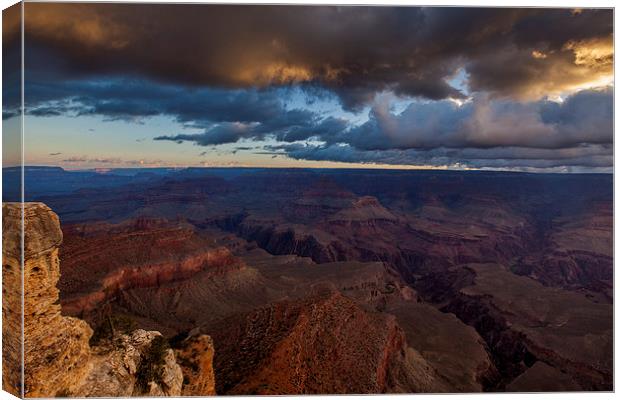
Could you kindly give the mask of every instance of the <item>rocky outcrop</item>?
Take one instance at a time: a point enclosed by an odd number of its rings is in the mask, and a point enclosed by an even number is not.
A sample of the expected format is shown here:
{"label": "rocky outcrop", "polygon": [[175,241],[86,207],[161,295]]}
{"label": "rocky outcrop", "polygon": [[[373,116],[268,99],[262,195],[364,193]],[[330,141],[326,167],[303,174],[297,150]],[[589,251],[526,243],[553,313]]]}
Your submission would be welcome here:
{"label": "rocky outcrop", "polygon": [[[24,342],[24,384],[23,393],[25,397],[86,396],[107,397],[138,395],[157,396],[161,395],[176,396],[181,394],[183,374],[172,349],[166,346],[166,342],[158,331],[137,330],[129,334],[116,334],[93,348],[88,344],[93,332],[85,321],[62,315],[56,285],[60,275],[58,248],[63,239],[58,217],[43,203],[26,203],[23,208],[24,244],[23,298],[24,306],[23,324]],[[4,368],[5,387],[16,395],[20,395],[19,352],[20,317],[11,307],[20,303],[21,285],[20,258],[21,204],[3,204],[3,309],[11,312],[4,314],[3,335],[4,362],[12,368]]]}
{"label": "rocky outcrop", "polygon": [[[24,242],[23,299],[24,308],[23,323],[24,345],[24,395],[30,397],[44,397],[56,395],[61,390],[74,391],[77,385],[89,372],[89,363],[90,349],[88,343],[92,331],[86,322],[73,318],[62,316],[56,286],[60,273],[58,259],[58,247],[63,240],[58,218],[48,207],[40,203],[26,203],[23,210]],[[3,268],[4,276],[11,277],[4,285],[4,293],[8,296],[7,303],[15,303],[14,297],[19,297],[23,287],[13,284],[20,279],[13,276],[20,273],[20,204],[3,204],[3,228],[7,235],[4,239],[3,254],[4,261]],[[18,332],[3,332],[9,335],[14,335]]]}
{"label": "rocky outcrop", "polygon": [[22,331],[22,311],[21,260],[22,211],[20,203],[7,203],[7,206],[3,206],[3,225],[2,229],[3,239],[2,298],[2,363],[3,389],[17,396],[22,395]]}
{"label": "rocky outcrop", "polygon": [[[526,372],[538,362],[542,362],[567,375],[584,390],[612,390],[612,320],[611,305],[602,303],[596,303],[581,294],[544,287],[539,283],[529,278],[517,276],[495,264],[471,264],[466,269],[476,277],[469,285],[466,280],[442,286],[443,297],[428,296],[436,288],[426,287],[423,296],[430,300],[444,304],[441,310],[454,314],[464,322],[475,328],[486,343],[500,375],[498,379],[489,381],[486,388],[490,390],[504,390],[508,383],[520,376],[528,377],[529,383],[542,381],[530,379],[536,372]],[[560,383],[547,382],[536,390],[544,390],[552,386],[556,390],[564,390]],[[523,293],[536,293],[536,296],[523,296]]]}
{"label": "rocky outcrop", "polygon": [[209,335],[199,334],[201,335],[191,336],[184,341],[181,348],[176,350],[176,356],[178,361],[181,366],[185,380],[182,392],[182,396],[212,396],[216,394],[215,385],[215,377],[213,368],[214,348],[213,341]]}
{"label": "rocky outcrop", "polygon": [[249,241],[254,241],[258,246],[275,255],[283,255],[294,254],[303,257],[310,257],[314,262],[321,263],[337,261],[344,259],[339,255],[338,248],[331,243],[326,243],[318,239],[311,233],[298,232],[291,227],[278,227],[261,225],[261,222],[249,220],[241,224],[237,228],[236,233],[241,237]]}
{"label": "rocky outcrop", "polygon": [[359,394],[394,392],[436,392],[449,390],[443,380],[418,352],[407,345],[404,333],[393,316],[366,310],[340,293],[321,288],[316,294],[304,300],[279,302],[241,317],[229,319],[221,323],[229,329],[214,329],[214,340],[218,349],[215,359],[218,392],[228,394],[334,394],[338,393]]}
{"label": "rocky outcrop", "polygon": [[517,274],[529,276],[547,286],[560,287],[573,290],[585,291],[590,296],[609,303],[613,302],[613,238],[611,234],[613,230],[613,211],[611,203],[603,203],[595,202],[584,212],[550,219],[548,230],[539,243],[539,251],[532,251],[521,257],[511,266],[511,270]]}
{"label": "rocky outcrop", "polygon": [[75,391],[66,394],[79,397],[104,397],[153,396],[180,396],[183,382],[183,374],[181,368],[177,363],[173,350],[165,346],[163,338],[159,332],[139,329],[128,335],[119,335],[112,341],[106,342],[99,346],[93,347],[90,361],[91,371]]}

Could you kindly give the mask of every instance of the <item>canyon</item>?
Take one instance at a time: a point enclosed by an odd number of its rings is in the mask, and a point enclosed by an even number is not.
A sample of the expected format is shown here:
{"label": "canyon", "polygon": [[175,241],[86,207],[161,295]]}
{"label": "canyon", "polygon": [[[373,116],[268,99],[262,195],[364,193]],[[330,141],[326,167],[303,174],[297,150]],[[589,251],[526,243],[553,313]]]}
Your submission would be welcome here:
{"label": "canyon", "polygon": [[[96,177],[107,184],[104,191],[86,185],[66,170],[44,171],[39,189],[35,175],[31,175],[32,201],[44,201],[60,218],[60,229],[50,210],[37,204],[55,223],[38,223],[33,229],[58,233],[40,235],[52,241],[40,255],[60,271],[46,286],[54,318],[63,321],[59,331],[80,330],[82,339],[72,363],[91,365],[84,379],[94,384],[109,368],[111,357],[105,343],[88,348],[91,331],[100,332],[113,321],[132,327],[121,334],[124,352],[160,335],[170,343],[170,376],[182,376],[180,385],[173,386],[175,394],[290,394],[612,390],[613,308],[612,176],[592,174],[526,174],[522,173],[434,171],[184,169],[148,174]],[[170,385],[139,389],[159,394],[172,394]],[[70,387],[70,395],[95,395]],[[17,282],[4,267],[5,282]],[[53,193],[46,189],[51,180],[59,185]],[[6,308],[14,313],[18,304],[14,302]],[[69,364],[47,366],[67,370]],[[43,322],[44,314],[31,317]],[[20,347],[7,342],[5,348]]]}
{"label": "canyon", "polygon": [[[174,349],[161,345],[163,337],[160,332],[137,329],[130,332],[116,332],[92,345],[93,329],[83,320],[61,314],[57,284],[60,276],[59,251],[63,236],[57,215],[41,203],[3,203],[3,335],[3,382],[5,390],[19,397],[98,397],[155,396],[178,396],[182,394],[195,394],[191,385],[196,383],[196,378],[187,380],[188,389],[184,390],[183,368],[177,363]],[[185,359],[185,354],[197,342],[207,343],[199,349],[206,354],[213,351],[211,339],[205,335],[200,335],[181,345],[176,351],[181,361]],[[211,362],[199,366],[201,394],[214,394],[212,366]],[[12,307],[20,302],[23,278],[23,319]],[[21,231],[24,235],[23,272],[21,262]],[[23,346],[23,371],[21,365],[22,359],[21,346]]]}

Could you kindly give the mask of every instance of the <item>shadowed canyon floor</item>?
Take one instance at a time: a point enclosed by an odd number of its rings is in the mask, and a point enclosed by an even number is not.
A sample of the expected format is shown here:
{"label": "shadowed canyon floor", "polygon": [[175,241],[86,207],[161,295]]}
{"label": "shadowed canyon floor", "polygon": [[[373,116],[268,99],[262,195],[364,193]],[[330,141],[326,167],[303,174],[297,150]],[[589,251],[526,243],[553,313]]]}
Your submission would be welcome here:
{"label": "shadowed canyon floor", "polygon": [[[33,184],[33,200],[45,201],[60,217],[64,239],[60,248],[61,274],[58,284],[63,314],[80,317],[96,328],[112,315],[131,320],[138,328],[160,332],[172,343],[202,333],[211,336],[215,351],[201,359],[196,357],[210,346],[200,342],[184,352],[184,375],[191,375],[192,366],[212,357],[217,394],[359,393],[593,390],[612,390],[612,301],[612,178],[607,175],[546,175],[488,172],[327,170],[243,170],[189,169],[150,176],[105,178],[109,185],[104,192],[87,186],[76,188],[70,171],[45,171],[45,188],[55,179],[59,187],[52,196]],[[194,393],[209,385],[192,374]],[[71,190],[61,190],[64,181],[71,182]]]}

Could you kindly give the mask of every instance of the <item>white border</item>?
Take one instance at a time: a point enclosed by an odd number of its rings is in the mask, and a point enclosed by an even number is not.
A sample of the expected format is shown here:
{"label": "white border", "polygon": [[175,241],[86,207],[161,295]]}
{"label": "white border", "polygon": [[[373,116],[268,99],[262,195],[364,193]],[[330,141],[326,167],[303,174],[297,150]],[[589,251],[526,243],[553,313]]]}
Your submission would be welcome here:
{"label": "white border", "polygon": [[[550,0],[544,2],[538,1],[479,0],[475,1],[459,0],[412,1],[392,0],[343,0],[337,1],[331,0],[315,0],[309,1],[299,0],[277,1],[251,0],[237,1],[233,0],[225,1],[221,0],[205,1],[187,0],[183,1],[165,0],[150,0],[148,1],[131,1],[135,3],[176,3],[251,4],[303,4],[326,5],[390,5],[413,6],[430,5],[435,6],[496,7],[547,7],[570,8],[612,8],[616,4],[611,0],[595,0],[583,1],[566,0],[562,1]],[[583,393],[507,394],[503,393],[455,394],[448,396],[461,397],[466,397],[470,399],[494,399],[507,398],[514,399],[553,398],[570,400],[577,399],[606,399],[615,397],[615,393],[604,393],[589,392]],[[615,322],[618,318],[618,307],[614,307],[614,384],[618,382],[617,377],[619,364],[615,346],[620,335],[615,326]],[[616,254],[620,229],[614,217],[614,291],[617,286],[617,280],[618,276],[615,272],[619,264]],[[407,398],[432,399],[442,395],[400,395],[395,398],[403,399]],[[618,112],[618,104],[614,90],[614,132],[618,131],[618,121],[615,117]],[[616,215],[618,196],[618,181],[614,178],[614,216]],[[349,396],[331,395],[333,396],[310,396],[314,399],[329,399],[355,397]],[[6,0],[0,0],[0,5],[4,9],[16,3],[16,1]],[[6,392],[0,391],[0,400],[15,399],[15,397]],[[394,395],[373,395],[372,399],[383,400],[394,398]],[[614,154],[618,154],[620,142],[614,139]],[[235,399],[255,400],[257,396],[239,396]],[[614,177],[619,173],[620,166],[614,162]],[[22,160],[24,160],[23,133],[24,126],[22,117]],[[277,396],[282,399],[292,399],[296,396]],[[618,73],[618,63],[614,63],[615,73]],[[614,21],[617,20],[617,11],[614,7]],[[115,0],[108,1],[124,3],[129,1]],[[2,189],[2,183],[0,174],[0,193]],[[93,1],[71,1],[75,2],[95,2]],[[2,144],[0,140],[0,155],[2,148]]]}

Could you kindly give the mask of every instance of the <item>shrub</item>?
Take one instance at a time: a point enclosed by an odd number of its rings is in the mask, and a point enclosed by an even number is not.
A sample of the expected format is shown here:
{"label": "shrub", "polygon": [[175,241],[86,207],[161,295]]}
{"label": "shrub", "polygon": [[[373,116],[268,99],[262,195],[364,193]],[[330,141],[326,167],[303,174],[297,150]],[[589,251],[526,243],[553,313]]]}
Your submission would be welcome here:
{"label": "shrub", "polygon": [[183,343],[188,337],[189,335],[189,331],[181,331],[169,339],[169,343],[171,348],[177,349],[182,347]]}
{"label": "shrub", "polygon": [[126,334],[130,333],[137,328],[137,324],[130,317],[115,314],[103,319],[101,323],[95,327],[93,334],[90,339],[89,344],[92,346],[96,346],[103,340],[112,340],[115,334]]}
{"label": "shrub", "polygon": [[67,398],[72,397],[72,396],[71,392],[67,389],[62,389],[56,393],[55,397],[62,398]]}
{"label": "shrub", "polygon": [[157,336],[152,341],[149,350],[144,354],[136,375],[136,381],[138,388],[143,392],[147,391],[149,382],[153,381],[158,384],[162,384],[163,365],[164,367],[166,353],[170,346],[167,340],[162,336]]}

